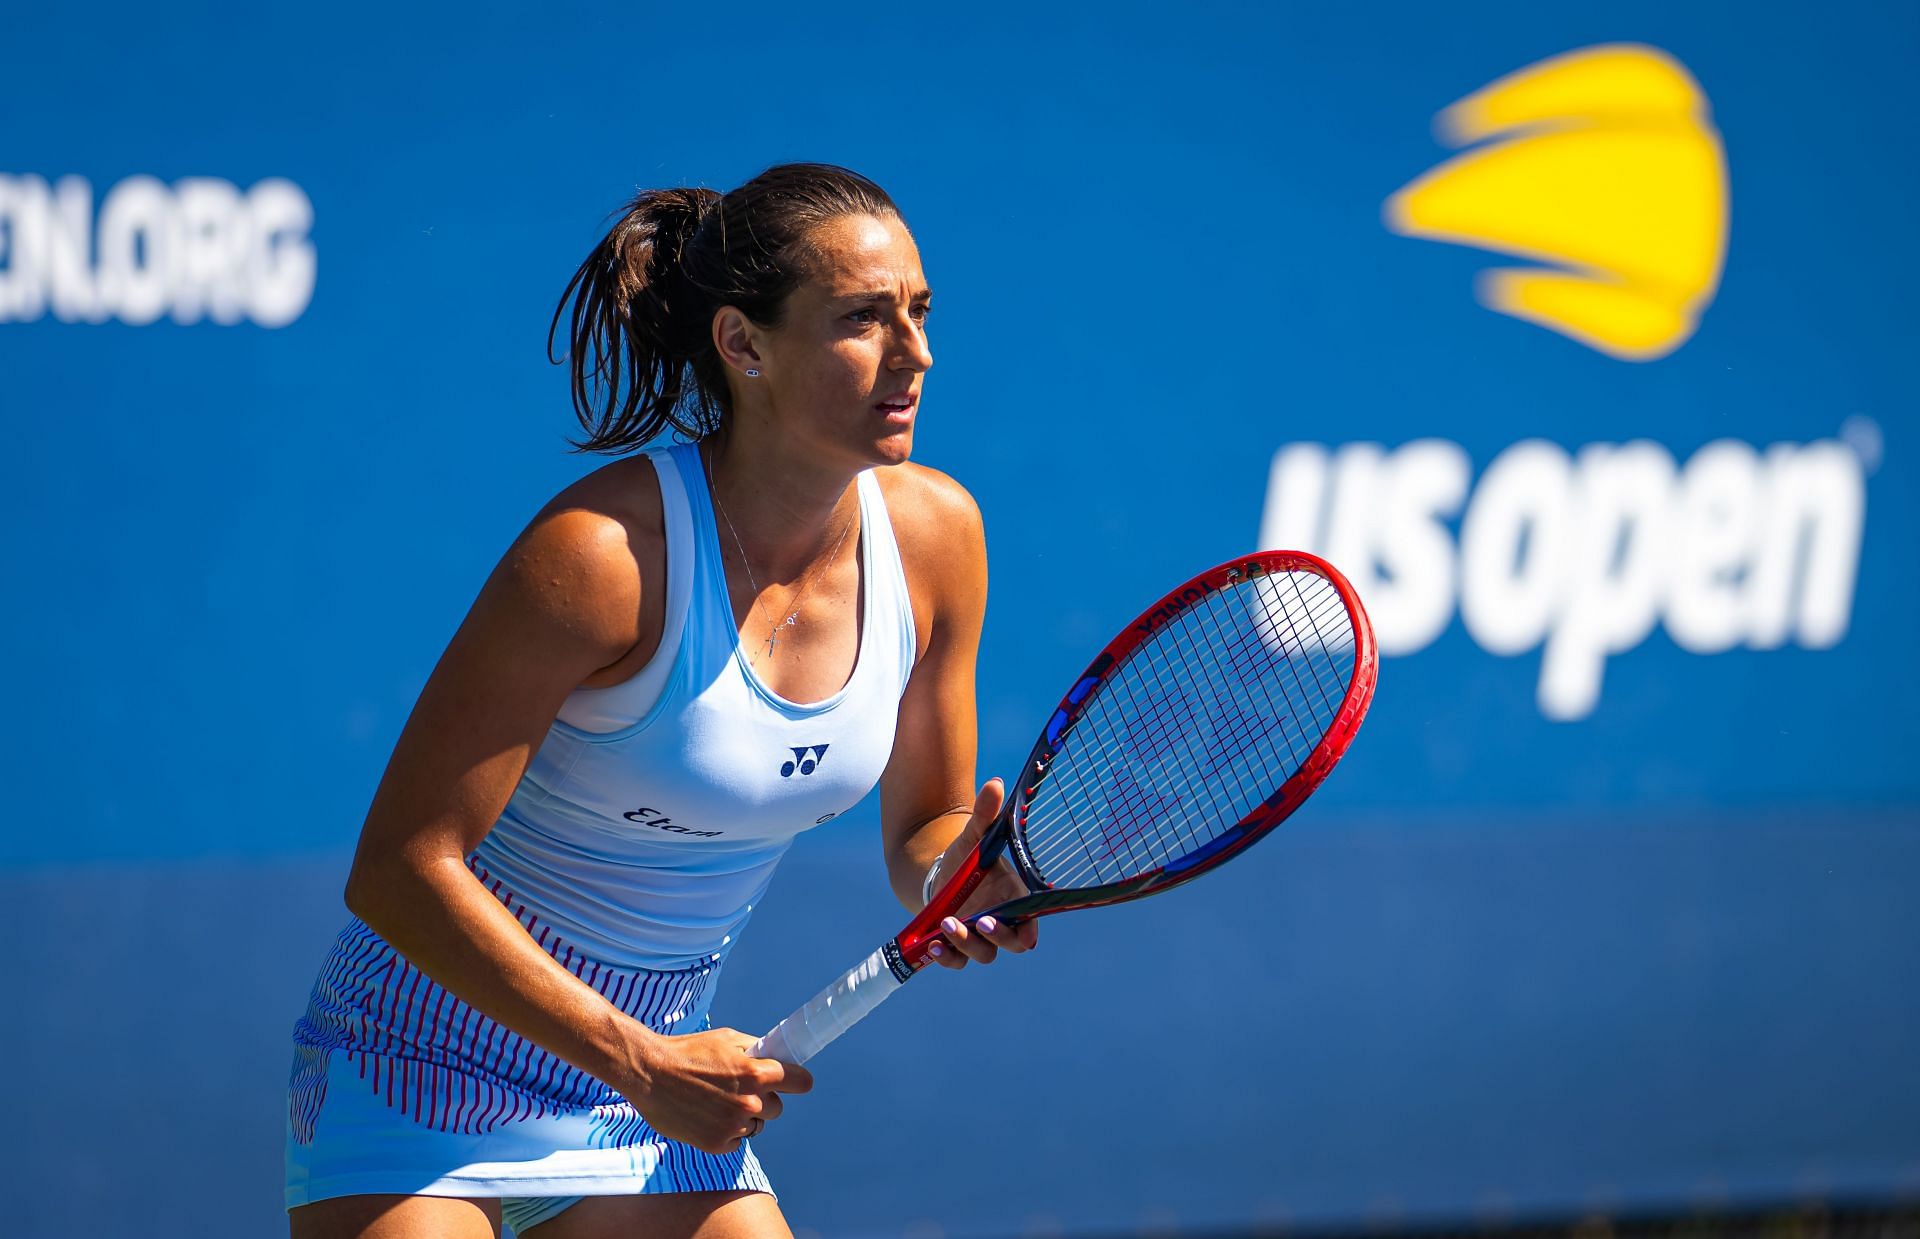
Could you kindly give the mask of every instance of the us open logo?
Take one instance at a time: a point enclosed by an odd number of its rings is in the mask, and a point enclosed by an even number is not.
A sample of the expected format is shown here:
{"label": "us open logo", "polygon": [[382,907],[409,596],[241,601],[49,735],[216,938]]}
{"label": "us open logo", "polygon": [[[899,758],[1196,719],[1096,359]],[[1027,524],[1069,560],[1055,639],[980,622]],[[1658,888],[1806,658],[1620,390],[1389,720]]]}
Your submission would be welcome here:
{"label": "us open logo", "polygon": [[1469,149],[1395,193],[1384,206],[1385,223],[1393,232],[1509,254],[1537,265],[1489,270],[1478,279],[1478,300],[1498,313],[1534,323],[1622,361],[1647,362],[1669,355],[1689,338],[1717,292],[1728,239],[1729,182],[1723,145],[1704,92],[1683,65],[1662,50],[1636,43],[1581,48],[1515,71],[1454,104],[1436,117],[1436,131],[1448,144]]}
{"label": "us open logo", "polygon": [[1667,446],[1646,440],[1567,447],[1542,439],[1525,439],[1500,451],[1475,480],[1467,450],[1449,439],[1422,439],[1391,448],[1379,443],[1286,443],[1273,458],[1258,545],[1307,548],[1342,564],[1369,607],[1383,655],[1413,655],[1438,639],[1456,615],[1479,647],[1501,657],[1542,649],[1537,698],[1542,715],[1557,720],[1586,719],[1599,704],[1606,662],[1639,646],[1659,623],[1680,649],[1706,656],[1734,649],[1833,648],[1849,629],[1863,535],[1867,473],[1880,462],[1881,436],[1876,423],[1854,417],[1831,439],[1756,445],[1730,438],[1705,444],[1682,463]]}
{"label": "us open logo", "polygon": [[804,776],[812,774],[823,759],[830,745],[820,745],[792,747],[790,751],[794,756],[782,764],[779,771],[781,778],[789,778],[797,774]]}

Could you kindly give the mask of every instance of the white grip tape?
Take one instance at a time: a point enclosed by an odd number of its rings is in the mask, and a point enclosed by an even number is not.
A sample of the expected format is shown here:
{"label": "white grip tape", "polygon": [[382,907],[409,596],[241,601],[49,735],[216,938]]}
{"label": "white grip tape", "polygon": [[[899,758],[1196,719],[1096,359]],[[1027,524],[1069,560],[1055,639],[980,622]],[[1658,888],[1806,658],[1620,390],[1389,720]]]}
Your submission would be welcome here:
{"label": "white grip tape", "polygon": [[877,950],[779,1024],[756,1043],[751,1054],[797,1065],[802,1065],[864,1017],[902,985],[887,963],[884,948]]}

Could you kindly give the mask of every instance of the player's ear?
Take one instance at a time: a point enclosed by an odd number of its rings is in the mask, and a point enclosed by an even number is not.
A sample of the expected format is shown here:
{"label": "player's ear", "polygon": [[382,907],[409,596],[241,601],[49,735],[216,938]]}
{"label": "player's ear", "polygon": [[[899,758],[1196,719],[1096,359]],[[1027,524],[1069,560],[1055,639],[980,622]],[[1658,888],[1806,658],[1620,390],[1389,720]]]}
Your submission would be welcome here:
{"label": "player's ear", "polygon": [[723,362],[731,369],[743,375],[749,370],[759,371],[764,369],[761,349],[762,330],[735,306],[722,306],[716,311],[712,326],[713,343]]}

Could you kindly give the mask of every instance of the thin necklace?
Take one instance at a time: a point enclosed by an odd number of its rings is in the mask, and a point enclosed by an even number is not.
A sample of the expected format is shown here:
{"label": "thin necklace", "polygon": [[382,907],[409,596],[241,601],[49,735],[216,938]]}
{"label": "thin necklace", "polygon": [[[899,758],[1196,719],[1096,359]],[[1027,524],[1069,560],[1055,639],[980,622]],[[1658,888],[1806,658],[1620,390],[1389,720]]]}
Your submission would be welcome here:
{"label": "thin necklace", "polygon": [[[823,565],[835,560],[853,523],[851,520],[844,524],[837,539],[826,557],[810,566],[803,575],[799,585],[787,601],[790,609],[785,618],[772,626],[766,639],[767,657],[772,658],[780,629],[796,625],[801,600],[806,590]],[[729,529],[757,601],[761,591],[754,577],[742,542],[728,514],[719,500],[710,462],[706,469],[712,502]]]}

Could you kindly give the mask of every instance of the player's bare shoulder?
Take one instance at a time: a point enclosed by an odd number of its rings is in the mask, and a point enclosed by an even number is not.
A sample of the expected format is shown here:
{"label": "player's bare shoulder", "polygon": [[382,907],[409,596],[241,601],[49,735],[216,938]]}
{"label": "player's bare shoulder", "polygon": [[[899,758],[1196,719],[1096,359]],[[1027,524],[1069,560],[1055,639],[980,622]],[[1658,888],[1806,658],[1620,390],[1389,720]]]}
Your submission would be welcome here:
{"label": "player's bare shoulder", "polygon": [[936,623],[955,621],[977,628],[983,615],[987,576],[984,528],[979,508],[964,486],[941,471],[910,462],[876,469],[912,596],[921,653]]}
{"label": "player's bare shoulder", "polygon": [[980,510],[970,494],[958,481],[938,470],[910,462],[875,470],[903,556],[918,558],[984,555],[984,537]]}
{"label": "player's bare shoulder", "polygon": [[607,671],[613,673],[644,646],[643,662],[658,639],[664,591],[666,538],[659,485],[652,463],[637,456],[609,462],[559,491],[531,520],[503,559],[502,572],[558,625],[606,652]]}

